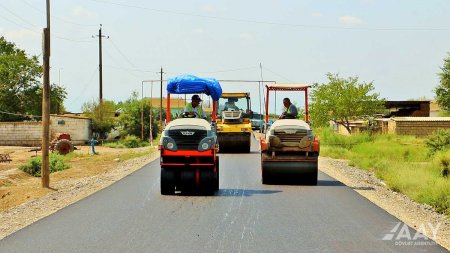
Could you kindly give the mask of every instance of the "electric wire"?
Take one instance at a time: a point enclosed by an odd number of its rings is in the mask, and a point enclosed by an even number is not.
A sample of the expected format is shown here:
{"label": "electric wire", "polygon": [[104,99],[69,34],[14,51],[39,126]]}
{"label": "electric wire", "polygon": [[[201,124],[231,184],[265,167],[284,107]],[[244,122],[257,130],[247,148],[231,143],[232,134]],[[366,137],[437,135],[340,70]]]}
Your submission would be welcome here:
{"label": "electric wire", "polygon": [[177,15],[189,16],[201,18],[220,20],[237,22],[244,23],[248,23],[268,25],[294,27],[310,29],[339,30],[350,30],[373,31],[449,31],[450,27],[423,27],[425,28],[411,27],[398,28],[392,27],[350,27],[330,26],[326,26],[303,24],[296,24],[275,22],[261,21],[255,20],[234,18],[213,16],[196,14],[181,12],[159,9],[149,8],[144,6],[140,6],[122,3],[103,0],[91,0],[91,1],[124,7],[132,8],[149,11],[155,12],[166,13]]}
{"label": "electric wire", "polygon": [[[59,20],[63,21],[63,22],[79,26],[90,27],[97,26],[97,24],[83,24],[71,21],[64,18],[58,17],[60,16],[56,16],[52,14],[50,16]],[[28,2],[24,0],[22,0],[22,2],[30,7],[36,11],[40,13],[45,13],[46,11],[37,7],[36,7]]]}

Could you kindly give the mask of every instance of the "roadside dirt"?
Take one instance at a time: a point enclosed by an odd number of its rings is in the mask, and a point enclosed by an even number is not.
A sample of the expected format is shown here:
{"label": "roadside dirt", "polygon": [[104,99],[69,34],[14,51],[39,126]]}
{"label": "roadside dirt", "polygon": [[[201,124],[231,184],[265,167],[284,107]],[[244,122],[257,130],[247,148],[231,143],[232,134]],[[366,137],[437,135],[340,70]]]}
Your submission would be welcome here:
{"label": "roadside dirt", "polygon": [[50,189],[41,187],[41,179],[27,174],[19,170],[18,166],[25,163],[36,152],[29,152],[30,147],[0,147],[0,153],[9,153],[13,161],[9,163],[0,163],[0,239],[38,220],[99,190],[104,188],[118,180],[140,168],[146,164],[158,158],[157,149],[149,147],[133,149],[114,149],[100,146],[96,147],[97,156],[90,154],[90,147],[84,146],[75,151],[76,155],[69,162],[71,168],[50,174]]}

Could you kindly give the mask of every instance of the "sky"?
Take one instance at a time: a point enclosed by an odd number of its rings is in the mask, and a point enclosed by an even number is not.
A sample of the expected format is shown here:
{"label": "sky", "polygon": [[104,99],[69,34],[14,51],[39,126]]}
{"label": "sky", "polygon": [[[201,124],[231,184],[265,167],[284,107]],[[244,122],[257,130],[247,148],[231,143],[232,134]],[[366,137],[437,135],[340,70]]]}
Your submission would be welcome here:
{"label": "sky", "polygon": [[[221,80],[246,80],[255,82],[235,83],[221,82],[223,92],[251,92],[253,111],[259,111],[260,100],[257,81],[275,81],[279,83],[327,83],[326,73],[337,73],[344,78],[358,76],[361,82],[373,82],[376,92],[388,100],[403,100],[434,97],[434,89],[439,83],[438,73],[450,49],[450,0],[294,0],[227,0],[217,1],[195,0],[172,0],[160,1],[138,0],[51,0],[51,82],[64,86],[69,94],[64,105],[69,112],[80,112],[83,103],[99,99],[99,47],[97,34],[102,23],[103,44],[103,98],[118,102],[130,98],[133,91],[144,97],[159,95],[159,83],[142,82],[146,80],[159,80],[162,67],[164,80],[182,74],[192,74],[201,77],[211,77]],[[46,25],[46,0],[0,0],[0,34],[30,55],[38,55],[42,61],[42,30]],[[277,96],[277,113],[281,110],[282,98],[287,96],[299,104],[303,104],[303,94],[279,92]]]}

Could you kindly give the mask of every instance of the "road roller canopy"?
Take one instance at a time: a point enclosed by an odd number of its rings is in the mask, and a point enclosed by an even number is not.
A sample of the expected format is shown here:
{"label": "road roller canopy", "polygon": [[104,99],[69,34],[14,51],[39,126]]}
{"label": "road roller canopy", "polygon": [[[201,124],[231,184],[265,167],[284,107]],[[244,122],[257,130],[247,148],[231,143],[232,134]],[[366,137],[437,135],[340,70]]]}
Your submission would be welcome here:
{"label": "road roller canopy", "polygon": [[272,90],[294,91],[306,91],[312,85],[304,84],[267,84],[266,87],[268,90]]}
{"label": "road roller canopy", "polygon": [[212,120],[214,123],[216,120],[216,101],[218,101],[222,94],[222,90],[220,84],[216,79],[212,78],[202,78],[192,75],[180,75],[175,77],[168,80],[167,87],[167,96],[166,119],[166,123],[170,123],[170,94],[196,94],[203,93],[210,96],[213,100],[213,105]]}
{"label": "road roller canopy", "polygon": [[266,114],[265,121],[267,125],[269,118],[269,92],[272,91],[303,91],[304,93],[305,105],[305,122],[309,122],[308,101],[308,89],[312,86],[308,84],[299,84],[289,83],[287,84],[267,84],[266,87],[266,95],[265,108]]}
{"label": "road roller canopy", "polygon": [[167,92],[173,94],[194,94],[203,93],[212,97],[215,102],[220,98],[222,94],[222,90],[220,84],[216,79],[212,78],[202,78],[192,75],[180,75],[173,78],[170,78],[167,84]]}
{"label": "road roller canopy", "polygon": [[245,98],[250,97],[250,93],[240,92],[242,93],[222,93],[222,98]]}

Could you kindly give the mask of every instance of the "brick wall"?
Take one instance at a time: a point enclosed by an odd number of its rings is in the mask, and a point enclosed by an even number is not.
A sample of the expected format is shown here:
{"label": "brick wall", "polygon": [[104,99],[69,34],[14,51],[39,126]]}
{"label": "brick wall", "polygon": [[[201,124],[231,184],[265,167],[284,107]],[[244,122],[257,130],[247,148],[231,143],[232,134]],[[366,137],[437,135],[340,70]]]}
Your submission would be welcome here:
{"label": "brick wall", "polygon": [[432,134],[435,131],[439,129],[445,128],[449,129],[450,127],[450,120],[448,121],[396,121],[395,124],[395,132],[396,134],[405,135],[413,135],[417,136],[422,137]]}
{"label": "brick wall", "polygon": [[[0,145],[5,146],[41,146],[42,126],[42,122],[0,122]],[[74,144],[82,144],[89,139],[91,131],[91,119],[82,118],[50,115],[50,138],[52,139],[58,133],[69,133]]]}

